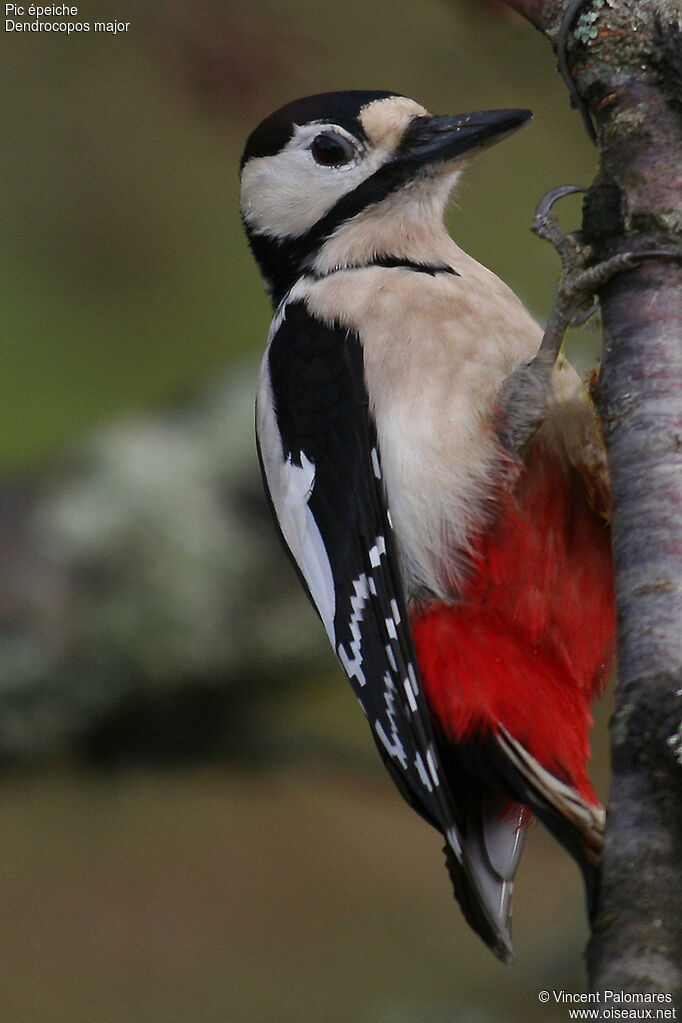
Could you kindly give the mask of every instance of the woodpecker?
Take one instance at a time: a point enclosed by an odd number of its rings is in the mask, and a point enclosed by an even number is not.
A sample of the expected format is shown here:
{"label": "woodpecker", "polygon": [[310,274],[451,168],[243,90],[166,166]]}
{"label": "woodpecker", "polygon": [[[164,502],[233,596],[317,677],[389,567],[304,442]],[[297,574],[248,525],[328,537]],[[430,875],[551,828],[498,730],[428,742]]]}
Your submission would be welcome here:
{"label": "woodpecker", "polygon": [[247,141],[241,164],[241,208],[246,234],[275,309],[260,375],[256,405],[257,444],[265,488],[281,537],[366,716],[383,761],[406,801],[442,834],[453,887],[467,920],[501,960],[511,958],[511,896],[526,826],[536,815],[576,858],[593,892],[604,814],[588,778],[590,705],[610,673],[614,630],[612,576],[603,452],[593,408],[576,372],[560,354],[542,387],[532,374],[543,332],[509,288],[454,243],[442,221],[448,197],[472,155],[521,127],[532,116],[526,110],[497,110],[453,116],[433,116],[415,101],[395,93],[352,91],[310,96],[288,104],[264,120]]}

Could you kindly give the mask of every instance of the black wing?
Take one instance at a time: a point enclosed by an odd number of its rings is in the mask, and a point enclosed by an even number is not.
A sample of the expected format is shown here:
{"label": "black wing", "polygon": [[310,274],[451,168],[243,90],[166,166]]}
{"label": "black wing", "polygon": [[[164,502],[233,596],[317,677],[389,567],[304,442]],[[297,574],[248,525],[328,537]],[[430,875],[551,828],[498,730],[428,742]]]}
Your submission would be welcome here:
{"label": "black wing", "polygon": [[273,323],[270,342],[263,361],[257,407],[257,437],[265,483],[284,540],[369,721],[375,741],[396,784],[408,803],[445,836],[448,858],[469,882],[468,907],[457,892],[471,924],[503,959],[510,954],[506,915],[480,889],[480,872],[462,847],[461,834],[464,827],[448,787],[419,676],[393,531],[382,478],[381,459],[364,380],[362,346],[356,334],[339,325],[328,326],[313,318],[301,300],[283,305]]}

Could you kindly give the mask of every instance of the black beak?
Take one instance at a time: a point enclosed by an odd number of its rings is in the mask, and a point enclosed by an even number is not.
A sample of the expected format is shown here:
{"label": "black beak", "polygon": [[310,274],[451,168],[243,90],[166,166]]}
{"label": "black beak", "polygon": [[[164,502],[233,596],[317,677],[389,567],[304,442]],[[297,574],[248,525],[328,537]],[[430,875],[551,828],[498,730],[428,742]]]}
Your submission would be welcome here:
{"label": "black beak", "polygon": [[414,118],[408,127],[395,158],[395,162],[415,168],[453,160],[465,154],[473,153],[499,141],[519,128],[533,116],[530,110],[494,110],[453,116],[427,116]]}

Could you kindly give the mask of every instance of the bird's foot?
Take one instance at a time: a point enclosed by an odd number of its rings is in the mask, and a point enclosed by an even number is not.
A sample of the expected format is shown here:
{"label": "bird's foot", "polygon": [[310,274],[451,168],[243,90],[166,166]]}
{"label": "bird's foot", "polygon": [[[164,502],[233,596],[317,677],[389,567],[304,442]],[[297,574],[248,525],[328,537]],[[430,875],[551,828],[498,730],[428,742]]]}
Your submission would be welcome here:
{"label": "bird's foot", "polygon": [[[566,195],[585,192],[584,186],[562,185],[551,190],[542,197],[537,205],[531,229],[537,236],[550,243],[560,256],[562,267],[555,310],[558,314],[554,319],[552,336],[547,345],[543,340],[543,347],[554,353],[554,360],[561,346],[566,329],[570,326],[578,326],[587,322],[596,311],[595,289],[601,282],[593,280],[595,266],[590,265],[594,254],[591,246],[584,244],[578,232],[566,233],[560,226],[553,210],[555,204]],[[615,266],[611,272],[618,272]]]}
{"label": "bird's foot", "polygon": [[[598,309],[596,292],[618,274],[637,266],[647,259],[665,259],[682,260],[682,248],[676,245],[636,249],[620,253],[601,261],[595,261],[594,249],[583,241],[580,232],[565,233],[552,210],[557,201],[567,195],[586,191],[583,186],[563,185],[548,191],[538,203],[531,229],[539,237],[553,245],[561,259],[562,271],[558,286],[557,302],[547,327],[552,326],[552,337],[548,341],[546,332],[542,347],[558,355],[566,328],[585,324]],[[554,313],[558,313],[555,324],[551,324]]]}
{"label": "bird's foot", "polygon": [[585,324],[598,309],[596,292],[618,274],[637,266],[644,260],[651,258],[682,259],[682,250],[675,248],[643,249],[620,253],[596,263],[593,248],[582,240],[580,232],[567,233],[562,230],[553,211],[556,202],[567,195],[586,190],[580,186],[564,185],[553,189],[543,196],[537,206],[532,226],[533,232],[553,245],[561,258],[562,268],[556,300],[547,322],[542,342],[537,354],[531,361],[519,367],[505,382],[498,396],[497,432],[507,451],[519,457],[543,420],[551,397],[552,375],[568,327]]}

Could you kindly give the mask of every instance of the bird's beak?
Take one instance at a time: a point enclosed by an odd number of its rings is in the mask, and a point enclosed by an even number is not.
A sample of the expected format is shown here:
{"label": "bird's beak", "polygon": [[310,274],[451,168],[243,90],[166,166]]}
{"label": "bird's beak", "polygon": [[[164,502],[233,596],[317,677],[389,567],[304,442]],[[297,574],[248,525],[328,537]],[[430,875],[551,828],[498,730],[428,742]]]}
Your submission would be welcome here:
{"label": "bird's beak", "polygon": [[518,129],[533,116],[530,110],[494,110],[451,116],[420,116],[413,119],[406,131],[394,161],[406,167],[417,168],[454,160],[466,154],[471,154],[500,140]]}

